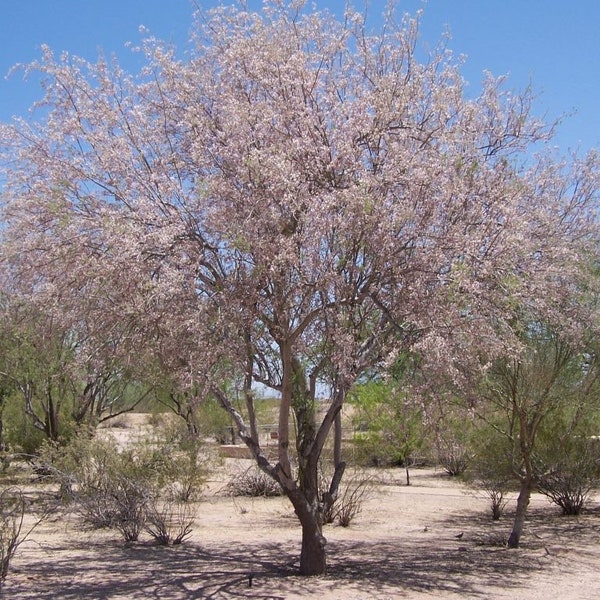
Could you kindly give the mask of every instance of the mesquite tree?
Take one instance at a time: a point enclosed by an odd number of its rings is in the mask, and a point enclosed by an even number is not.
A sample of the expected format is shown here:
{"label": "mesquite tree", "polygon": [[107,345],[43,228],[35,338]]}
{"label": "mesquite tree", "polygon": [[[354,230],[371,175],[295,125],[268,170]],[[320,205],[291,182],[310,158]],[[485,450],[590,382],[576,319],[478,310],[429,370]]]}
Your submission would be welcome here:
{"label": "mesquite tree", "polygon": [[[482,346],[486,352],[513,339],[506,315],[507,295],[531,294],[541,312],[557,309],[565,278],[547,276],[553,268],[576,274],[577,247],[567,245],[594,190],[588,185],[584,202],[569,202],[572,189],[554,163],[522,158],[530,143],[543,141],[550,131],[530,116],[531,93],[513,95],[502,90],[502,82],[486,77],[479,98],[467,99],[457,65],[442,45],[423,62],[417,60],[418,20],[395,21],[390,12],[379,34],[370,36],[362,16],[349,10],[341,22],[327,13],[309,13],[300,2],[272,1],[258,14],[223,8],[197,14],[190,52],[182,61],[173,49],[151,38],[143,42],[147,65],[136,78],[101,57],[95,65],[45,48],[42,60],[28,68],[42,72],[45,84],[44,110],[33,123],[19,120],[3,128],[5,177],[3,245],[23,289],[73,322],[85,314],[100,337],[126,320],[135,357],[153,357],[186,388],[215,396],[231,416],[260,467],[280,484],[299,518],[303,530],[300,572],[319,575],[327,568],[322,514],[335,499],[342,474],[340,411],[350,387],[362,373],[390,360],[403,348],[416,348],[434,368],[459,373],[454,364]],[[272,461],[264,451],[253,399],[257,382],[279,392],[278,454]],[[327,493],[319,494],[318,462],[330,432],[334,432],[334,474]],[[230,381],[240,381],[243,405],[232,396]],[[317,406],[317,390],[329,389],[328,400]]]}

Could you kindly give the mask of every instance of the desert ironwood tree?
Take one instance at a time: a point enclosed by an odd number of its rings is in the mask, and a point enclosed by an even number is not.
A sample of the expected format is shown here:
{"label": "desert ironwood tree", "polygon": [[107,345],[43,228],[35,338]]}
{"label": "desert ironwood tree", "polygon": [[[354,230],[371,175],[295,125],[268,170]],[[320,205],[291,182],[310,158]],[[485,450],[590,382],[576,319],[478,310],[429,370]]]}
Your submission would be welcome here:
{"label": "desert ironwood tree", "polygon": [[[562,166],[527,153],[533,142],[541,147],[552,131],[531,116],[531,92],[509,93],[501,80],[485,76],[479,97],[467,98],[458,65],[443,44],[420,60],[417,19],[386,16],[379,32],[371,34],[361,14],[348,10],[341,20],[325,12],[310,12],[301,1],[270,1],[256,14],[241,7],[197,12],[189,52],[181,59],[173,48],[149,37],[140,45],[147,62],[137,77],[124,72],[115,61],[100,57],[95,64],[45,48],[41,60],[26,69],[42,73],[45,95],[36,119],[3,125],[3,254],[25,292],[72,322],[85,314],[100,337],[122,320],[135,324],[128,339],[138,358],[152,356],[186,385],[213,395],[229,413],[261,469],[277,480],[292,504],[302,526],[301,574],[322,574],[327,568],[321,515],[336,496],[342,473],[340,411],[351,386],[364,371],[394,360],[395,353],[410,347],[418,351],[434,370],[450,369],[483,346],[487,354],[514,341],[506,311],[510,295],[527,296],[541,313],[558,311],[569,277],[576,277],[588,207],[595,198],[593,159]],[[263,449],[254,403],[257,382],[280,395],[277,456],[271,460]],[[329,435],[334,436],[334,474],[327,493],[319,494],[318,462]],[[232,380],[241,381],[242,405],[228,392]],[[319,389],[329,389],[328,400],[316,401]]]}

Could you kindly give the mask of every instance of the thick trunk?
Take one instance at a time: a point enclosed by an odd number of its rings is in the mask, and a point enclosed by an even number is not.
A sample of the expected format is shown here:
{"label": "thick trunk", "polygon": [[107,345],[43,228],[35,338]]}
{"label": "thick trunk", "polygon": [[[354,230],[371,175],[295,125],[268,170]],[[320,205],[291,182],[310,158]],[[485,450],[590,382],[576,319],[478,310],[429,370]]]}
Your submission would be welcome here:
{"label": "thick trunk", "polygon": [[300,575],[313,576],[326,574],[326,540],[322,532],[322,511],[317,498],[310,503],[303,492],[297,489],[289,497],[294,507],[302,528],[302,543],[300,559]]}
{"label": "thick trunk", "polygon": [[508,540],[508,548],[518,548],[521,535],[523,531],[527,510],[530,500],[533,483],[531,477],[524,477],[521,481],[519,495],[517,501],[517,507],[512,531]]}
{"label": "thick trunk", "polygon": [[322,526],[314,521],[302,525],[302,544],[300,560],[300,575],[313,576],[324,575],[327,569],[326,556],[326,540],[322,533]]}

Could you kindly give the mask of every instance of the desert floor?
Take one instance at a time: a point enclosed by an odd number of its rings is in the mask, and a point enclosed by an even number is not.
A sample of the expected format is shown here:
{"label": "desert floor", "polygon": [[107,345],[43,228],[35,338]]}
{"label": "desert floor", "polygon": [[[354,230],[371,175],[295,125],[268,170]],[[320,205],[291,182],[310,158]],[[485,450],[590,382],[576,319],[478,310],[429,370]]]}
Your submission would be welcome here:
{"label": "desert floor", "polygon": [[115,531],[83,531],[78,517],[59,511],[42,523],[22,546],[13,561],[2,594],[2,598],[64,600],[89,599],[214,599],[247,598],[277,600],[317,597],[321,600],[423,598],[595,599],[600,598],[600,498],[595,498],[586,514],[579,517],[564,517],[543,497],[534,495],[521,549],[509,550],[502,545],[510,530],[514,497],[510,502],[503,520],[493,523],[489,516],[489,500],[474,494],[439,470],[414,469],[410,486],[405,485],[403,470],[376,471],[378,481],[359,515],[348,528],[327,526],[329,574],[319,578],[302,578],[297,575],[301,533],[288,501],[282,498],[233,498],[223,495],[223,483],[249,461],[228,459],[211,478],[203,501],[199,504],[193,535],[184,544],[173,547],[156,546],[144,537],[137,543],[125,546]]}

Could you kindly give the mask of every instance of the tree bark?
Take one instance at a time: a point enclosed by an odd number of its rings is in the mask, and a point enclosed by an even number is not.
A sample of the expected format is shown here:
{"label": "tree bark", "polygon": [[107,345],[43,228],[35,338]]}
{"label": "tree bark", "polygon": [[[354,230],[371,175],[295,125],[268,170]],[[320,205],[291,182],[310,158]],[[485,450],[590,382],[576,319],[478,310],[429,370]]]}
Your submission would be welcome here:
{"label": "tree bark", "polygon": [[334,468],[336,468],[341,464],[342,460],[342,430],[341,411],[335,415],[334,422],[334,447],[333,456]]}
{"label": "tree bark", "polygon": [[302,524],[302,542],[299,571],[301,575],[308,576],[317,576],[326,574],[327,569],[326,554],[326,539],[322,534],[322,526],[313,522],[311,523]]}
{"label": "tree bark", "polygon": [[0,452],[6,451],[6,446],[4,440],[4,417],[3,413],[4,409],[4,397],[0,395]]}
{"label": "tree bark", "polygon": [[517,507],[512,531],[508,540],[508,548],[518,548],[521,535],[523,531],[527,509],[530,501],[533,482],[531,477],[527,476],[521,479],[519,496],[517,500]]}
{"label": "tree bark", "polygon": [[299,489],[288,495],[294,507],[302,528],[302,541],[299,571],[301,575],[308,576],[324,575],[327,571],[326,540],[322,533],[323,521],[321,508],[317,497],[310,503]]}

